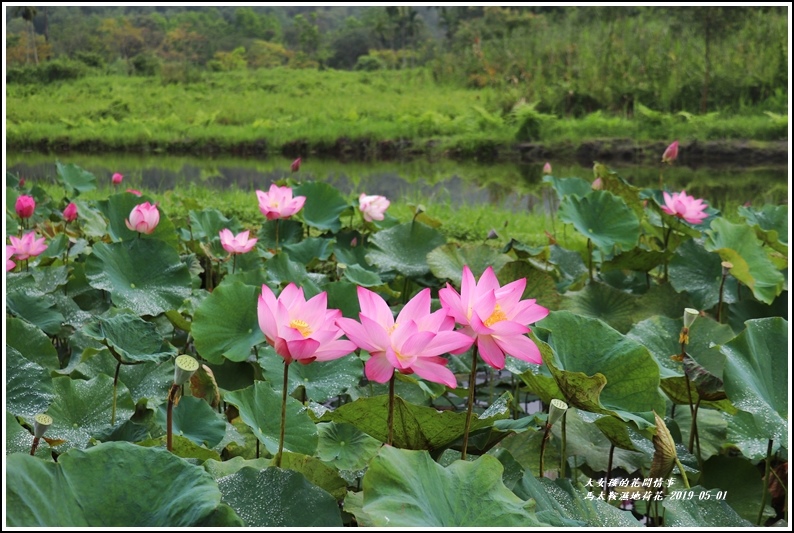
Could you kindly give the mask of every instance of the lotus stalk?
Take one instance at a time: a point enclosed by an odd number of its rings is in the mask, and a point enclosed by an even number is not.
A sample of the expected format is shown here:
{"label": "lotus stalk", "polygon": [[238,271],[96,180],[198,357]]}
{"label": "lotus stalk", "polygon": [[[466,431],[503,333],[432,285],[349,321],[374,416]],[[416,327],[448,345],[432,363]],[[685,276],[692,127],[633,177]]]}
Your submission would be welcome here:
{"label": "lotus stalk", "polygon": [[280,469],[281,465],[285,436],[286,416],[286,407],[288,391],[288,374],[290,362],[285,359],[284,364],[282,395],[281,415],[280,424],[279,445],[277,453],[274,460],[274,465]]}
{"label": "lotus stalk", "polygon": [[475,401],[475,396],[477,365],[477,357],[478,351],[476,345],[472,351],[471,372],[470,370],[467,412],[464,430],[464,437],[461,455],[461,460],[466,460],[467,456],[467,452],[469,435],[473,410],[473,406]]}
{"label": "lotus stalk", "polygon": [[726,261],[721,263],[722,268],[722,272],[721,281],[719,289],[719,299],[717,309],[717,314],[716,318],[717,322],[721,323],[722,312],[725,281],[733,267],[733,263]]}
{"label": "lotus stalk", "polygon": [[761,525],[764,510],[766,506],[767,497],[769,492],[769,487],[771,467],[773,440],[769,438],[765,467],[765,472],[763,480],[764,485],[763,488],[761,504],[756,522],[756,525]]}
{"label": "lotus stalk", "polygon": [[174,380],[168,394],[167,417],[167,433],[166,442],[168,451],[172,451],[172,436],[173,414],[173,409],[178,402],[180,389],[183,384],[187,382],[190,378],[199,368],[199,364],[197,360],[188,355],[179,355],[175,361],[175,367]]}
{"label": "lotus stalk", "polygon": [[53,418],[46,414],[41,413],[34,416],[34,436],[30,452],[30,456],[34,456],[41,438],[53,422]]}
{"label": "lotus stalk", "polygon": [[568,404],[558,399],[553,399],[551,402],[548,416],[541,445],[539,464],[539,477],[544,477],[544,461],[546,444],[550,437],[550,431],[555,423],[564,417],[568,408]]}
{"label": "lotus stalk", "polygon": [[388,435],[387,440],[387,444],[391,446],[393,443],[393,431],[394,409],[394,392],[395,378],[396,374],[393,373],[389,381],[389,397],[387,419]]}

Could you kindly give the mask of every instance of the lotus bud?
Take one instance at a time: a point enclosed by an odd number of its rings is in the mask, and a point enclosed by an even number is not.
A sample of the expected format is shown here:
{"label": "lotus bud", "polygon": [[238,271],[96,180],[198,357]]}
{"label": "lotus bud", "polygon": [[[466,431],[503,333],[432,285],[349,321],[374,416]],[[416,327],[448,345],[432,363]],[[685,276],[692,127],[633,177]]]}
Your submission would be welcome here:
{"label": "lotus bud", "polygon": [[491,229],[488,233],[486,239],[490,240],[493,239],[497,239],[498,237],[498,235],[495,229]]}
{"label": "lotus bud", "polygon": [[48,414],[41,413],[34,416],[34,438],[41,438],[47,430],[53,423],[53,419]]}
{"label": "lotus bud", "polygon": [[121,184],[123,180],[123,175],[117,172],[112,175],[112,183],[115,185]]}
{"label": "lotus bud", "polygon": [[551,175],[552,171],[552,168],[550,163],[548,162],[547,161],[543,167],[543,171],[544,175]]}
{"label": "lotus bud", "polygon": [[552,399],[550,405],[548,418],[547,423],[548,426],[552,426],[561,418],[568,408],[568,404],[561,400],[557,399]]}
{"label": "lotus bud", "polygon": [[198,361],[189,355],[181,355],[176,358],[175,362],[174,385],[181,385],[188,381],[195,371],[197,371],[199,367]]}
{"label": "lotus bud", "polygon": [[691,308],[685,308],[683,318],[684,327],[688,329],[690,328],[695,320],[699,315],[699,311],[695,309]]}
{"label": "lotus bud", "polygon": [[299,157],[293,161],[290,166],[292,172],[296,172],[299,171],[302,161],[303,160]]}
{"label": "lotus bud", "polygon": [[678,152],[679,144],[677,140],[676,140],[667,147],[664,152],[662,158],[662,163],[672,163],[678,156]]}

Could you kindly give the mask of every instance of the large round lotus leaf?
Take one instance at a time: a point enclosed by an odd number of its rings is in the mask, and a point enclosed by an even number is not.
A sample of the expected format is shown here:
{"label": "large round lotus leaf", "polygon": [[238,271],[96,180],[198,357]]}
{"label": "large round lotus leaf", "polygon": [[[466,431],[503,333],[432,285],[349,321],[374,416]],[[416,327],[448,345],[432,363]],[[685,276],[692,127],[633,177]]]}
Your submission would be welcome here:
{"label": "large round lotus leaf", "polygon": [[469,244],[462,246],[454,244],[446,244],[435,249],[428,254],[427,261],[434,276],[442,280],[449,280],[457,287],[461,286],[463,267],[467,265],[478,279],[489,266],[493,267],[494,272],[498,274],[502,267],[514,259],[508,255],[498,252],[491,247],[481,244]]}
{"label": "large round lotus leaf", "polygon": [[541,179],[545,183],[549,183],[556,192],[559,198],[571,195],[582,197],[592,191],[592,184],[581,178],[576,177],[570,178],[556,178],[552,176],[545,176]]}
{"label": "large round lotus leaf", "polygon": [[183,302],[190,294],[191,281],[187,267],[174,250],[162,241],[151,239],[138,239],[112,244],[98,243],[93,246],[93,254],[86,259],[86,275],[92,287],[110,292],[113,303],[120,308],[128,308],[138,315],[158,315],[166,311],[180,308]]}
{"label": "large round lotus leaf", "polygon": [[271,465],[272,459],[268,457],[263,457],[256,459],[244,459],[243,457],[237,456],[225,461],[221,461],[210,459],[204,462],[201,466],[216,480],[235,473],[245,467],[251,467],[257,470],[265,469]]}
{"label": "large round lotus leaf", "polygon": [[189,235],[194,240],[211,243],[211,250],[217,257],[223,257],[227,254],[220,244],[220,239],[219,234],[221,230],[228,229],[236,235],[240,232],[240,227],[238,222],[234,219],[229,219],[216,209],[205,209],[199,212],[191,210],[189,213],[190,227]]}
{"label": "large round lotus leaf", "polygon": [[6,336],[5,340],[6,346],[15,348],[25,358],[47,369],[54,370],[60,367],[57,352],[49,337],[37,327],[24,320],[13,317],[6,317],[5,323],[6,327]]}
{"label": "large round lotus leaf", "polygon": [[788,349],[788,322],[780,317],[746,321],[746,330],[720,348],[726,359],[723,375],[725,391],[736,408],[752,414],[761,433],[760,437],[773,440],[775,446],[788,447],[788,398],[789,394],[788,377],[789,354]]}
{"label": "large round lotus leaf", "polygon": [[[704,460],[720,455],[727,446],[727,417],[720,410],[705,409],[702,403],[697,416],[697,431],[699,443],[700,457]],[[692,417],[688,407],[680,406],[675,411],[674,419],[680,429],[683,444],[689,444]],[[708,487],[718,487],[718,485],[712,484]],[[706,478],[701,478],[701,483]]]}
{"label": "large round lotus leaf", "polygon": [[[719,291],[722,278],[721,256],[706,250],[698,240],[689,240],[678,247],[675,254],[669,264],[668,271],[670,283],[676,291],[681,292],[685,291],[692,296],[695,307],[699,309],[709,309],[719,302]],[[737,285],[735,277],[729,276],[726,280],[723,289],[723,303],[731,303],[737,300]]]}
{"label": "large round lotus leaf", "polygon": [[55,396],[53,389],[52,379],[49,371],[23,357],[15,348],[7,346],[5,375],[6,385],[6,409],[13,414],[31,418],[39,413],[45,412]]}
{"label": "large round lotus leaf", "polygon": [[575,290],[586,278],[588,274],[588,269],[583,260],[581,255],[576,251],[568,250],[557,245],[551,245],[549,262],[557,266],[557,270],[559,273],[560,280],[557,285],[559,291]]}
{"label": "large round lotus leaf", "polygon": [[[539,462],[540,450],[543,440],[543,431],[530,429],[529,430],[507,436],[499,443],[497,448],[488,452],[489,455],[498,455],[501,449],[509,453],[515,462],[519,463],[522,470],[539,471]],[[544,459],[544,470],[560,470],[560,459],[559,440],[551,439],[547,441]]]}
{"label": "large round lotus leaf", "polygon": [[[200,463],[204,461],[211,460],[220,461],[220,456],[218,452],[196,444],[189,439],[181,435],[173,435],[172,440],[172,452],[175,456],[187,459],[195,459]],[[135,443],[142,447],[166,448],[167,442],[167,436],[163,435],[157,438]]]}
{"label": "large round lotus leaf", "polygon": [[[359,319],[360,307],[357,292],[357,284],[350,283],[345,279],[342,280],[329,283],[323,287],[328,294],[328,309],[339,309],[342,313],[344,317]],[[379,285],[384,284],[381,281]]]}
{"label": "large round lotus leaf", "polygon": [[[55,265],[47,266],[38,265],[35,269],[31,271],[39,291],[43,293],[50,293],[63,286],[68,282],[68,268],[66,265],[54,266]],[[62,254],[54,254],[50,257],[58,257]],[[52,244],[48,246],[47,251],[51,251]]]}
{"label": "large round lotus leaf", "polygon": [[586,498],[583,493],[573,487],[568,479],[551,480],[546,478],[538,479],[527,469],[520,482],[513,490],[520,498],[533,499],[536,503],[535,511],[538,519],[548,522],[557,527],[585,526],[607,528],[629,527],[638,528],[643,525],[635,519],[630,512],[621,510],[602,500]]}
{"label": "large round lotus leaf", "polygon": [[306,196],[306,201],[300,213],[307,224],[322,231],[329,230],[336,232],[340,230],[341,226],[340,214],[348,208],[349,204],[336,188],[326,183],[320,182],[308,182],[293,189],[293,196]]}
{"label": "large round lotus leaf", "polygon": [[293,283],[304,289],[304,296],[308,299],[322,292],[315,279],[308,273],[305,265],[291,260],[287,254],[283,253],[279,253],[267,262],[267,275],[268,281],[271,287]]}
{"label": "large round lotus leaf", "polygon": [[502,286],[520,278],[526,278],[526,285],[521,299],[535,299],[537,304],[547,308],[555,310],[559,308],[562,299],[558,291],[553,277],[547,272],[542,271],[535,267],[527,261],[512,261],[504,266],[498,273],[497,277]]}
{"label": "large round lotus leaf", "polygon": [[331,255],[333,240],[328,238],[315,237],[311,237],[305,239],[298,243],[290,244],[285,244],[283,248],[292,260],[308,265],[314,259],[326,260]]}
{"label": "large round lotus leaf", "polygon": [[668,496],[661,502],[664,509],[664,526],[668,528],[679,527],[690,529],[715,528],[721,529],[747,527],[752,527],[752,523],[742,518],[726,501],[717,499],[719,490],[714,489],[708,490],[700,486],[695,486],[684,493],[692,492],[695,496],[694,498],[676,498]]}
{"label": "large round lotus leaf", "polygon": [[582,234],[589,239],[599,248],[606,252],[611,252],[615,245],[631,248],[637,243],[639,236],[639,221],[636,215],[626,204],[624,200],[606,191],[592,191],[583,197],[573,196],[565,196],[560,203],[559,216],[562,221],[573,225]]}
{"label": "large round lotus leaf", "polygon": [[[761,461],[765,459],[767,454],[769,440],[765,435],[767,434],[760,425],[764,421],[757,421],[753,414],[744,411],[740,411],[728,418],[727,438],[726,441],[740,450],[742,455],[747,458],[756,461]],[[773,451],[779,447],[779,443],[773,441]]]}
{"label": "large round lotus leaf", "polygon": [[336,499],[322,489],[310,483],[301,473],[272,467],[261,470],[245,467],[235,473],[218,480],[218,486],[222,494],[223,501],[236,511],[248,527],[342,527],[341,515]]}
{"label": "large round lotus leaf", "polygon": [[705,245],[708,251],[717,252],[722,260],[730,262],[733,266],[730,270],[731,275],[752,289],[755,298],[770,305],[785,287],[786,281],[784,276],[771,260],[764,249],[751,228],[743,224],[733,224],[724,219],[720,218],[712,222]]}
{"label": "large round lotus leaf", "polygon": [[[226,424],[217,412],[212,409],[206,401],[190,396],[183,396],[173,408],[172,430],[174,435],[181,435],[189,439],[196,444],[212,448],[223,439],[226,429]],[[164,402],[159,408],[156,417],[157,422],[163,431],[167,431],[167,406]]]}
{"label": "large round lotus leaf", "polygon": [[[394,400],[393,445],[399,448],[433,450],[441,448],[452,443],[463,435],[465,426],[465,413],[456,413],[408,403],[398,396]],[[382,442],[386,442],[388,435],[387,415],[388,409],[388,395],[383,395],[369,398],[361,398],[322,415],[318,421],[325,422],[349,423]],[[510,395],[506,393],[492,404],[490,408],[478,416],[473,417],[471,423],[471,431],[492,426],[496,420],[505,419],[510,415],[509,407]]]}
{"label": "large round lotus leaf", "polygon": [[754,523],[757,518],[764,485],[762,478],[763,474],[753,462],[743,457],[716,456],[709,459],[704,464],[701,484],[708,489],[721,489],[726,495],[725,500],[741,517]]}
{"label": "large round lotus leaf", "polygon": [[[357,385],[362,377],[363,365],[359,357],[347,356],[333,360],[322,362],[316,362],[306,365],[290,365],[288,376],[289,381],[288,392],[292,393],[300,386],[304,386],[306,398],[321,403],[344,392],[349,388]],[[284,367],[283,359],[277,355],[272,347],[268,346],[259,350],[258,362],[262,368],[264,376],[272,385],[275,391],[281,393]]]}
{"label": "large round lotus leaf", "polygon": [[56,335],[59,331],[64,320],[63,316],[58,310],[52,295],[46,294],[35,294],[24,289],[16,289],[18,290],[9,291],[6,296],[6,305],[7,311],[35,325],[49,335]]}
{"label": "large round lotus leaf", "polygon": [[74,191],[75,195],[95,189],[97,180],[93,174],[72,163],[67,164],[63,164],[59,161],[56,161],[56,168],[58,176],[63,182],[68,191]]}
{"label": "large round lotus leaf", "polygon": [[[226,393],[224,400],[238,408],[242,420],[251,428],[254,434],[265,446],[270,453],[275,455],[278,450],[281,421],[280,417],[281,407],[281,394],[273,390],[269,383],[260,381],[245,389]],[[286,422],[284,446],[285,450],[313,456],[317,446],[317,431],[304,406],[294,398],[287,396]]]}
{"label": "large round lotus leaf", "polygon": [[589,283],[583,290],[566,293],[562,298],[561,307],[582,316],[599,319],[621,332],[627,332],[635,320],[638,306],[637,297],[603,283]]}
{"label": "large round lotus leaf", "polygon": [[214,290],[210,296],[203,300],[194,315],[191,331],[194,338],[197,351],[208,361],[215,364],[220,364],[224,357],[233,361],[244,361],[251,355],[253,346],[265,342],[265,337],[259,326],[257,311],[258,288],[237,282],[229,284],[223,283]]}
{"label": "large round lotus leaf", "polygon": [[[88,381],[71,379],[67,377],[53,378],[53,385],[56,396],[47,412],[53,419],[53,424],[47,433],[48,437],[61,439],[67,442],[57,449],[61,451],[73,448],[86,448],[93,437],[107,430],[111,424],[113,396],[113,378],[107,375],[100,375]],[[134,405],[127,389],[123,384],[118,384],[116,408],[116,425],[130,418],[134,412]]]}
{"label": "large round lotus leaf", "polygon": [[762,240],[783,254],[787,253],[788,243],[788,205],[782,205],[777,206],[769,205],[765,205],[761,211],[755,211],[743,206],[739,206],[739,214],[746,219],[747,223],[758,228],[757,233]]}
{"label": "large round lotus leaf", "polygon": [[383,443],[358,430],[354,425],[343,423],[332,423],[322,423],[317,425],[319,438],[317,456],[323,461],[333,465],[340,470],[356,470],[364,468],[371,458],[375,456]]}
{"label": "large round lotus leaf", "polygon": [[429,273],[430,269],[427,259],[428,254],[445,243],[445,237],[439,232],[421,223],[415,222],[413,223],[406,223],[378,232],[371,237],[369,242],[377,248],[367,253],[367,260],[379,268],[381,272],[395,271],[407,277],[418,277]]}
{"label": "large round lotus leaf", "polygon": [[[593,412],[603,412],[603,408],[621,412],[621,419],[627,414],[647,413],[651,411],[664,412],[665,400],[659,389],[660,375],[657,363],[645,347],[639,343],[622,335],[598,319],[584,317],[565,311],[553,312],[537,325],[551,332],[549,343],[557,358],[549,357],[540,346],[544,361],[554,376],[568,403]],[[598,383],[589,383],[594,379],[603,382],[600,389]]]}
{"label": "large round lotus leaf", "polygon": [[153,239],[167,242],[174,250],[178,244],[178,237],[175,227],[159,206],[160,218],[155,230],[150,234],[143,234],[129,229],[124,220],[128,220],[132,211],[136,206],[148,201],[151,205],[155,203],[146,196],[139,197],[130,193],[125,192],[112,195],[108,199],[97,202],[97,206],[109,221],[108,232],[113,241],[126,240],[148,240]]}
{"label": "large round lotus leaf", "polygon": [[520,527],[543,526],[536,517],[525,509],[526,503],[510,491],[502,481],[503,466],[496,458],[485,455],[472,462],[458,461],[445,468],[433,461],[428,452],[405,450],[385,446],[372,461],[362,481],[364,500],[363,510],[376,527]]}
{"label": "large round lotus leaf", "polygon": [[155,324],[144,320],[136,315],[122,314],[109,318],[101,318],[83,329],[84,333],[89,337],[104,343],[112,348],[124,363],[153,362],[159,363],[177,354],[176,348],[163,341],[163,337],[158,332]]}
{"label": "large round lotus leaf", "polygon": [[182,527],[195,525],[213,512],[220,502],[221,494],[212,477],[201,468],[193,465],[163,449],[147,448],[123,442],[103,443],[88,450],[72,450],[60,456],[58,463],[49,463],[20,454],[9,455],[6,469],[7,479],[7,525],[34,527]]}
{"label": "large round lotus leaf", "polygon": [[352,264],[347,264],[344,270],[344,277],[351,282],[357,285],[365,287],[375,287],[383,284],[384,282],[377,273],[367,269],[358,264],[354,263]]}
{"label": "large round lotus leaf", "polygon": [[285,244],[298,242],[303,238],[304,230],[303,224],[296,220],[284,219],[265,221],[264,222],[256,236],[258,239],[258,245],[262,246],[272,251]]}
{"label": "large round lotus leaf", "polygon": [[309,482],[321,488],[330,494],[338,501],[343,501],[347,491],[347,482],[340,476],[337,468],[327,465],[315,457],[312,457],[301,454],[289,452],[283,452],[281,467],[284,469],[299,472],[304,475]]}

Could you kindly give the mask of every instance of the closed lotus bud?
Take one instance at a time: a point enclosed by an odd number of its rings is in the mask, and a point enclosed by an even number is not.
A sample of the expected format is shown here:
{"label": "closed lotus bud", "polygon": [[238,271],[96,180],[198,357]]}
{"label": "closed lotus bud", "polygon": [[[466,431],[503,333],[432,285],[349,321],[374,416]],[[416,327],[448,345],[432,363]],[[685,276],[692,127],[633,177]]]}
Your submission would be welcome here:
{"label": "closed lotus bud", "polygon": [[181,355],[176,358],[175,362],[174,385],[181,385],[187,382],[193,374],[199,367],[198,361],[189,355]]}
{"label": "closed lotus bud", "polygon": [[292,172],[296,172],[299,171],[302,161],[303,160],[299,157],[293,161],[290,166]]}
{"label": "closed lotus bud", "polygon": [[492,239],[496,239],[499,237],[498,236],[497,232],[493,229],[491,229],[487,235],[486,239],[490,240]]}
{"label": "closed lotus bud", "polygon": [[563,415],[568,409],[568,404],[561,400],[557,399],[552,399],[550,405],[548,419],[547,424],[550,426],[554,425]]}
{"label": "closed lotus bud", "polygon": [[543,167],[543,171],[544,175],[551,175],[552,171],[552,168],[550,163],[548,162],[547,161]]}
{"label": "closed lotus bud", "polygon": [[34,437],[41,438],[50,426],[52,425],[53,421],[52,417],[46,414],[41,413],[34,416]]}
{"label": "closed lotus bud", "polygon": [[678,152],[679,144],[677,140],[676,140],[667,147],[663,154],[662,159],[662,163],[672,163],[678,156]]}

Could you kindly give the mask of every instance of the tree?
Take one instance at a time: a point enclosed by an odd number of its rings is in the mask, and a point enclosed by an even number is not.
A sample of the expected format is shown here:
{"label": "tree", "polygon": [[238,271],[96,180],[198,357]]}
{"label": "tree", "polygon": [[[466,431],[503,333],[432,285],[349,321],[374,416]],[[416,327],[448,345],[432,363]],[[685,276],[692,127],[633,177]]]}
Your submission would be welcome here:
{"label": "tree", "polygon": [[[15,16],[18,16],[22,18],[26,21],[28,27],[29,35],[28,41],[30,50],[32,50],[32,54],[36,65],[39,64],[36,41],[35,29],[33,25],[33,20],[37,14],[37,8],[32,6],[19,6],[14,9]],[[26,63],[27,61],[29,56],[26,56]]]}

